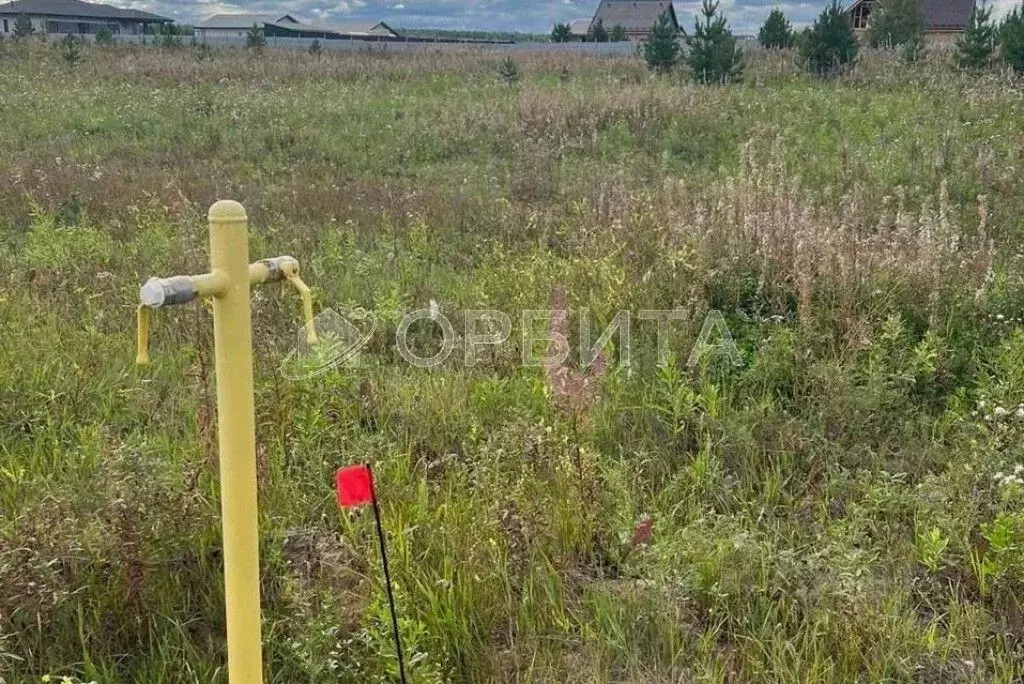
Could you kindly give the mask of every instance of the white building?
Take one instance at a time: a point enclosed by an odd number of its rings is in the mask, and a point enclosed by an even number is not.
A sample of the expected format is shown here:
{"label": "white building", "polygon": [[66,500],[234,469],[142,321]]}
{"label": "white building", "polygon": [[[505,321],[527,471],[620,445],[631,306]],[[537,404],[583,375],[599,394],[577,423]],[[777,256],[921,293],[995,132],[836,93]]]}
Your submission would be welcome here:
{"label": "white building", "polygon": [[196,34],[200,40],[231,38],[244,38],[251,29],[255,26],[266,31],[267,25],[298,25],[299,23],[295,18],[288,14],[220,14],[209,17],[195,25]]}
{"label": "white building", "polygon": [[209,17],[195,26],[196,35],[201,42],[231,41],[244,38],[254,26],[263,31],[266,37],[337,39],[355,38],[372,39],[386,39],[399,37],[397,33],[383,22],[334,26],[322,26],[303,23],[290,14],[222,14]]}

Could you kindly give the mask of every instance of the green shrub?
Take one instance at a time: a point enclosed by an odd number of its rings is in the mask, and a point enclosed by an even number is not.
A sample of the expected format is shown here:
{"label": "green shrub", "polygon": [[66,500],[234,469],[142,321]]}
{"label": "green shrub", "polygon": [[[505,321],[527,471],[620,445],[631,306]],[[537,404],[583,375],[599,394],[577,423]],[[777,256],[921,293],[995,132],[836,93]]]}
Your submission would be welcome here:
{"label": "green shrub", "polygon": [[72,225],[65,221],[64,226],[54,217],[44,217],[40,216],[33,219],[28,231],[22,257],[22,265],[27,268],[46,270],[61,270],[78,271],[83,269],[98,268],[111,261],[114,257],[116,250],[115,242],[105,230],[85,225]]}
{"label": "green shrub", "polygon": [[625,28],[621,25],[615,25],[609,33],[609,42],[624,42],[628,41],[628,36]]}
{"label": "green shrub", "polygon": [[806,67],[811,73],[821,76],[833,76],[843,72],[855,62],[859,49],[849,16],[837,0],[834,1],[824,10],[812,26],[802,33],[799,40],[799,54]]}
{"label": "green shrub", "polygon": [[728,27],[726,18],[718,14],[718,0],[703,0],[702,10],[703,22],[698,18],[695,27],[694,34],[685,40],[689,49],[687,58],[694,80],[704,84],[719,84],[742,80],[743,66],[742,52],[738,46],[736,39]]}
{"label": "green shrub", "polygon": [[772,9],[759,31],[758,38],[760,44],[767,49],[782,49],[791,47],[793,42],[793,33],[792,28],[782,9],[776,7]]}

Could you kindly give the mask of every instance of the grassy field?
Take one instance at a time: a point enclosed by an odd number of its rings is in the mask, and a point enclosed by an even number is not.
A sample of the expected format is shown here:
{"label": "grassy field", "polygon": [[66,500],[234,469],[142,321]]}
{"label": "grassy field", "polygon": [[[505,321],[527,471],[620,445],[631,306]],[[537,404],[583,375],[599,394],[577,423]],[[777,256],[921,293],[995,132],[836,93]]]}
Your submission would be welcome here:
{"label": "grassy field", "polygon": [[[719,682],[1012,682],[1024,676],[1024,276],[1024,86],[1003,75],[957,75],[937,56],[911,67],[871,52],[843,79],[824,83],[796,73],[789,55],[752,55],[744,85],[705,89],[675,77],[651,79],[640,60],[537,53],[518,57],[522,79],[510,88],[497,76],[500,53],[470,51],[393,56],[90,49],[75,69],[62,63],[54,46],[0,44],[0,669],[4,684],[67,676],[73,682],[226,682],[211,313],[200,304],[155,313],[150,367],[134,366],[137,286],[148,277],[207,270],[205,211],[217,198],[239,199],[252,217],[251,256],[295,255],[321,309],[373,311],[381,324],[359,362],[306,381],[287,380],[280,365],[295,341],[299,307],[293,292],[266,286],[253,295],[264,637],[267,679],[274,683],[391,681],[395,668],[371,516],[338,512],[331,477],[338,466],[369,460],[377,473],[412,681]],[[519,311],[548,308],[565,294],[575,325],[584,307],[598,331],[620,310],[681,309],[688,315],[668,331],[672,358],[659,366],[655,324],[634,326],[631,364],[620,363],[613,338],[604,372],[591,372],[585,388],[566,393],[549,372],[521,365]],[[396,352],[394,331],[404,313],[433,304],[455,323],[469,309],[498,309],[512,315],[513,338],[468,369],[459,348],[439,369],[415,369]],[[708,311],[722,311],[744,363],[736,368],[718,354],[685,365]],[[417,349],[437,349],[437,329],[416,329]],[[645,543],[633,537],[636,524],[650,518],[654,531]]]}

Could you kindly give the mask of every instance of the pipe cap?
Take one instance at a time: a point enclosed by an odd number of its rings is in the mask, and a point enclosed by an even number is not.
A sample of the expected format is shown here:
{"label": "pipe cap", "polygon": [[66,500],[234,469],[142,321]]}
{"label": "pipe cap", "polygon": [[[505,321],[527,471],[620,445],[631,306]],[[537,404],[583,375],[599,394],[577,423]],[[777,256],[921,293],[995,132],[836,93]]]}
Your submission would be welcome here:
{"label": "pipe cap", "polygon": [[243,206],[239,203],[233,200],[221,200],[212,205],[208,213],[208,220],[212,222],[232,222],[247,221],[247,215]]}

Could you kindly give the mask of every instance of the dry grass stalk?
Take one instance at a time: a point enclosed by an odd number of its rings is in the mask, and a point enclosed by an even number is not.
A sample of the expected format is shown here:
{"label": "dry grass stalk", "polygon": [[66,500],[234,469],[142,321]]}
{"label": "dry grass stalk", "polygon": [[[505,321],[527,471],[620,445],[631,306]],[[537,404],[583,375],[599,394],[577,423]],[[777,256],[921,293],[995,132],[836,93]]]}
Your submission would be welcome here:
{"label": "dry grass stalk", "polygon": [[[592,362],[583,370],[570,365],[567,358],[556,364],[549,364],[544,367],[548,386],[557,405],[570,414],[577,415],[584,413],[592,406],[597,394],[597,385],[606,372],[608,363],[606,354],[602,348],[597,354]],[[548,358],[554,358],[560,355],[560,340],[570,340],[569,317],[565,288],[557,285],[552,292],[551,301],[550,329],[552,338],[548,350]]]}

